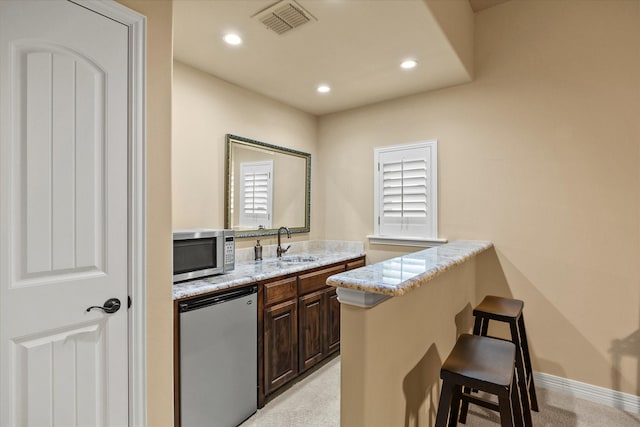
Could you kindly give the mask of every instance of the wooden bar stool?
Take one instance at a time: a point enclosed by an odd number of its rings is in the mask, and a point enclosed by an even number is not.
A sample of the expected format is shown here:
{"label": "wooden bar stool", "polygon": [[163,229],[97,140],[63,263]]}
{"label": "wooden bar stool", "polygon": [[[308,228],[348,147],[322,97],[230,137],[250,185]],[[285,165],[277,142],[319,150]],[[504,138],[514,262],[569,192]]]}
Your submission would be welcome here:
{"label": "wooden bar stool", "polygon": [[[499,412],[502,427],[521,427],[523,423],[518,394],[515,382],[514,368],[516,349],[513,343],[503,340],[467,334],[463,334],[458,339],[452,351],[441,368],[441,377],[443,381],[435,427],[445,427],[447,423],[449,427],[457,426],[457,421],[461,402],[467,405],[470,402]],[[468,387],[498,396],[498,404],[462,392],[462,387]]]}
{"label": "wooden bar stool", "polygon": [[[520,390],[522,409],[526,427],[532,426],[531,410],[539,411],[533,376],[524,320],[523,311],[524,301],[488,295],[473,311],[475,318],[473,335],[487,336],[490,319],[510,324],[511,340],[516,347],[516,358],[515,362],[518,386]],[[466,422],[467,404],[463,403],[460,418],[461,423]]]}

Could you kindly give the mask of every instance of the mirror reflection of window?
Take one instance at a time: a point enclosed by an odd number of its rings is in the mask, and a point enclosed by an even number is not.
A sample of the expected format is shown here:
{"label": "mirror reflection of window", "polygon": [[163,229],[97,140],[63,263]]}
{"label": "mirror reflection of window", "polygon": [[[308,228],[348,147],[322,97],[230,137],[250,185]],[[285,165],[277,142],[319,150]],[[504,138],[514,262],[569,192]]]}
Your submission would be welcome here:
{"label": "mirror reflection of window", "polygon": [[245,228],[262,228],[267,229],[272,228],[273,184],[273,161],[252,162],[244,162],[240,164],[240,205],[239,226]]}
{"label": "mirror reflection of window", "polygon": [[[285,225],[294,233],[310,232],[311,154],[284,147],[227,134],[226,138],[225,217],[225,228],[233,228],[236,232],[236,237],[248,237],[276,235],[278,227]],[[253,176],[252,187],[245,192],[244,186],[249,187],[249,175],[245,181],[240,169],[242,164],[256,164],[271,161],[270,187],[266,189],[267,197],[266,213],[264,203],[264,176],[257,172]],[[249,203],[245,203],[241,198],[246,198]]]}

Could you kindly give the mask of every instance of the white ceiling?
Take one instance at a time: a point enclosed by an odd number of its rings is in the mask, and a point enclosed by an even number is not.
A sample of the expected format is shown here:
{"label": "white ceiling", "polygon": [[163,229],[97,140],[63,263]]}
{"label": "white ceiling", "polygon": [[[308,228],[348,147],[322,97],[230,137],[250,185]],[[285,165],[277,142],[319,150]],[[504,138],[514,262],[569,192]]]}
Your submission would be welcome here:
{"label": "white ceiling", "polygon": [[[174,58],[222,79],[313,114],[319,115],[343,110],[401,96],[468,82],[471,76],[424,0],[296,0],[317,19],[281,35],[276,34],[252,16],[277,0],[174,0]],[[222,37],[229,30],[238,33],[245,40],[241,46],[232,47],[223,42]],[[473,8],[477,10],[505,0],[471,0]],[[405,58],[416,58],[419,66],[411,70],[402,70],[399,65]],[[327,94],[318,94],[315,89],[319,83],[329,84],[333,90]]]}

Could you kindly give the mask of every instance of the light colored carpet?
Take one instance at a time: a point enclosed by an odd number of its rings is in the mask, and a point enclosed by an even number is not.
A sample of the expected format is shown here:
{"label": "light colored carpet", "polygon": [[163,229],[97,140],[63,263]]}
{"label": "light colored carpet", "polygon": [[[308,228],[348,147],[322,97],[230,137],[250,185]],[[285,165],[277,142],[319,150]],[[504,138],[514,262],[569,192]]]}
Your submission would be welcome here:
{"label": "light colored carpet", "polygon": [[269,402],[253,416],[243,423],[240,427],[339,427],[340,399],[340,358],[336,357],[325,364],[317,370],[311,373],[304,379],[298,382]]}
{"label": "light colored carpet", "polygon": [[[240,427],[338,427],[340,407],[340,360],[338,356],[269,402],[253,416],[244,423]],[[597,404],[555,391],[551,391],[538,387],[538,399],[540,403],[540,412],[532,414],[534,427],[640,427],[640,414],[634,414],[606,406]],[[497,413],[471,404],[466,426],[471,427],[495,427],[500,425]]]}

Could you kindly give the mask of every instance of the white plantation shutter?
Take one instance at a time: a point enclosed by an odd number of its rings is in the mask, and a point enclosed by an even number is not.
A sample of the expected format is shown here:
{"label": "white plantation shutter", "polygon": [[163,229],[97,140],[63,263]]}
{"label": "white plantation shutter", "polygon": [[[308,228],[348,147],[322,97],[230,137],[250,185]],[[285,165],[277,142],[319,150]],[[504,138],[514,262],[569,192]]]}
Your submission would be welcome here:
{"label": "white plantation shutter", "polygon": [[415,144],[375,149],[376,171],[376,214],[376,235],[383,236],[397,236],[423,238],[433,238],[437,236],[437,148],[436,141]]}
{"label": "white plantation shutter", "polygon": [[273,164],[272,160],[263,162],[244,162],[240,164],[240,205],[239,226],[245,227],[257,228],[261,226],[265,228],[271,228],[272,208],[272,186]]}
{"label": "white plantation shutter", "polygon": [[243,212],[248,215],[251,214],[266,215],[267,213],[268,190],[269,174],[264,172],[251,172],[245,174],[244,177],[245,185],[243,191],[244,197]]}
{"label": "white plantation shutter", "polygon": [[426,161],[422,159],[401,159],[397,161],[381,162],[382,174],[383,198],[383,216],[390,218],[425,218],[427,215],[427,185],[428,179],[427,175],[428,171]]}

